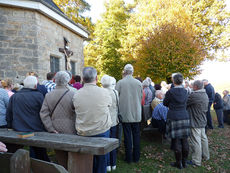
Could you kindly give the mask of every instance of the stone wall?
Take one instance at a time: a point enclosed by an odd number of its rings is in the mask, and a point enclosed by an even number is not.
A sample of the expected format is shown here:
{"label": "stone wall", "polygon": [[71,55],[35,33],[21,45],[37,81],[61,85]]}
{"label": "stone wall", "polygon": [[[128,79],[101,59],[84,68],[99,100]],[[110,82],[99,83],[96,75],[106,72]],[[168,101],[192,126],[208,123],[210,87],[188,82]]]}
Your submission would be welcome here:
{"label": "stone wall", "polygon": [[37,12],[36,16],[36,20],[38,28],[37,36],[38,40],[38,53],[40,57],[39,60],[38,67],[40,71],[40,74],[45,75],[49,70],[50,72],[50,55],[60,58],[60,70],[65,70],[65,61],[64,54],[60,52],[59,53],[59,48],[64,48],[64,41],[63,37],[66,37],[70,42],[69,46],[71,51],[73,51],[73,56],[71,56],[71,61],[77,62],[75,64],[76,74],[80,74],[84,64],[83,51],[83,39],[71,31],[64,27],[60,25],[56,22],[51,20],[45,16]]}
{"label": "stone wall", "polygon": [[71,31],[64,27],[60,25],[56,22],[37,12],[32,10],[15,8],[9,7],[0,7],[0,79],[7,78],[13,79],[16,82],[21,82],[24,78],[27,72],[32,71],[38,72],[40,81],[44,80],[46,76],[46,73],[50,71],[50,55],[60,58],[60,70],[64,70],[65,66],[64,59],[64,55],[59,52],[58,48],[64,48],[63,37],[65,37],[71,42],[70,49],[74,52],[74,56],[71,57],[71,60],[76,62],[76,73],[79,74],[83,67],[84,62],[83,51],[83,39]]}

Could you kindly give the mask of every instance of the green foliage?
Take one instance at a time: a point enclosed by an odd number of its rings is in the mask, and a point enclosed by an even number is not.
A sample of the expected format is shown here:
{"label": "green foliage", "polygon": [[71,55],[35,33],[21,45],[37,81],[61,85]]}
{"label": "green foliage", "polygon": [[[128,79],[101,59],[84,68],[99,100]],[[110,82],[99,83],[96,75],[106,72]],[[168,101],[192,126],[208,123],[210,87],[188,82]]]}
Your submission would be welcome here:
{"label": "green foliage", "polygon": [[85,63],[88,65],[95,66],[101,72],[100,75],[107,74],[112,76],[116,78],[117,80],[121,78],[122,71],[123,65],[124,67],[124,62],[121,58],[121,54],[118,50],[122,47],[121,40],[124,36],[124,31],[126,30],[127,20],[129,16],[128,11],[123,0],[119,0],[115,1],[111,0],[107,3],[105,3],[106,11],[102,16],[102,20],[97,22],[94,33],[93,32],[94,38],[85,48]]}
{"label": "green foliage", "polygon": [[106,12],[102,15],[102,19],[93,25],[90,18],[81,18],[80,13],[91,8],[85,0],[54,0],[64,12],[76,22],[86,26],[91,33],[91,40],[84,49],[85,61],[86,66],[95,66],[99,72],[99,76],[106,74],[113,76],[120,80],[123,67],[127,62],[132,63],[135,67],[135,74],[144,78],[149,75],[155,82],[167,79],[173,72],[179,72],[183,73],[185,77],[191,78],[200,72],[199,66],[207,58],[214,58],[216,53],[221,50],[225,50],[230,47],[230,14],[226,8],[226,0],[140,0],[134,0],[134,4],[125,4],[123,0],[111,0],[105,4]]}
{"label": "green foliage", "polygon": [[[193,24],[198,34],[197,35],[197,39],[200,39],[205,47],[206,50],[211,51],[215,50],[216,51],[230,46],[230,41],[229,43],[230,35],[229,28],[230,24],[229,22],[230,18],[230,14],[229,10],[226,9],[226,0],[187,0],[185,4],[190,10],[190,14],[192,21]],[[208,53],[212,55],[210,52]]]}
{"label": "green foliage", "polygon": [[[199,65],[207,58],[212,58],[214,53],[218,50],[223,49],[230,46],[229,41],[229,18],[230,16],[225,7],[225,1],[213,0],[176,0],[172,1],[164,0],[157,0],[153,1],[145,0],[139,0],[128,22],[126,38],[122,40],[122,45],[123,47],[120,51],[124,60],[132,60],[136,62],[135,64],[136,74],[142,76],[142,77],[151,76],[154,81],[166,80],[171,75],[170,73],[179,71],[185,75],[191,78],[200,72]],[[167,38],[163,36],[167,34]]]}

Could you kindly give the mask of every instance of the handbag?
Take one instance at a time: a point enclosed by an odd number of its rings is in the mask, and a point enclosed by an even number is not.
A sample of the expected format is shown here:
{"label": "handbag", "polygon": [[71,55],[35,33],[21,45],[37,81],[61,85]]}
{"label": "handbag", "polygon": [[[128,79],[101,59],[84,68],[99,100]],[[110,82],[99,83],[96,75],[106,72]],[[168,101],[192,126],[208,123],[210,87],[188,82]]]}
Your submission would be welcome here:
{"label": "handbag", "polygon": [[113,91],[116,97],[116,102],[118,109],[118,115],[119,123],[122,123],[122,117],[119,110],[118,97],[114,89]]}
{"label": "handbag", "polygon": [[69,91],[69,89],[67,89],[64,93],[59,99],[53,109],[50,115],[52,118],[52,115],[57,106],[62,99]]}

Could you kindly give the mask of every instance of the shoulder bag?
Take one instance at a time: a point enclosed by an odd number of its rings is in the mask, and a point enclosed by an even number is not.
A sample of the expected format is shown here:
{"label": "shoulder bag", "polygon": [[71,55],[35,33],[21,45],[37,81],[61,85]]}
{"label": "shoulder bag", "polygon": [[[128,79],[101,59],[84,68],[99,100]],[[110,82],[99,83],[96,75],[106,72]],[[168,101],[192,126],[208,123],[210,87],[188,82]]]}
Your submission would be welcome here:
{"label": "shoulder bag", "polygon": [[118,109],[118,115],[119,123],[122,123],[122,117],[119,110],[118,97],[114,89],[113,91],[116,97],[116,102]]}
{"label": "shoulder bag", "polygon": [[57,106],[65,95],[69,92],[69,89],[67,89],[64,93],[59,99],[53,109],[50,115],[52,118],[52,115]]}

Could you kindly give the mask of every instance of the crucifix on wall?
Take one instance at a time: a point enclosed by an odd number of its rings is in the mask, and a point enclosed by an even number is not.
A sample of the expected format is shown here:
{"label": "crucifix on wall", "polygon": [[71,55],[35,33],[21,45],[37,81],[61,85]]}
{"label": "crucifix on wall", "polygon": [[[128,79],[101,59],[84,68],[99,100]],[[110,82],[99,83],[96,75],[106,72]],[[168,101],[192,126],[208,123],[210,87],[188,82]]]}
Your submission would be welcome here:
{"label": "crucifix on wall", "polygon": [[70,42],[64,37],[64,48],[59,48],[59,52],[65,53],[64,54],[65,58],[65,70],[70,71],[71,70],[70,57],[71,56],[73,55],[73,52],[70,50],[69,45]]}

